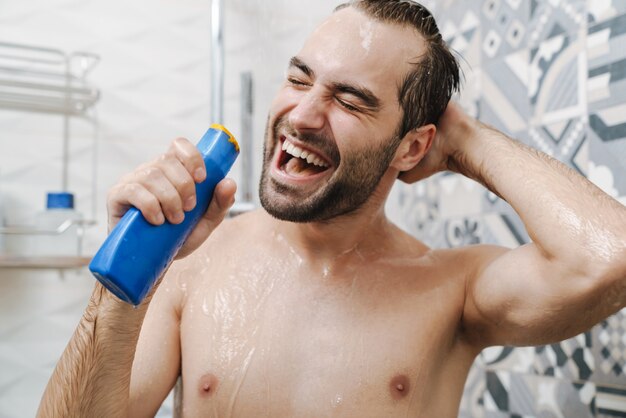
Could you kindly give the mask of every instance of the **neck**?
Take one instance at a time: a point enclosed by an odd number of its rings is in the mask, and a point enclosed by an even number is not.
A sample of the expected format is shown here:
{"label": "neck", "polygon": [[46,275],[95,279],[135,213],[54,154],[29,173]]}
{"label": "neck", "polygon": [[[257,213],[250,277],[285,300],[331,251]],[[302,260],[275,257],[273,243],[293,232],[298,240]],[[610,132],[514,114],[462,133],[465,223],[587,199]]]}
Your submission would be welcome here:
{"label": "neck", "polygon": [[379,250],[388,236],[391,225],[384,214],[384,204],[397,174],[387,172],[383,177],[375,191],[363,206],[348,214],[339,216],[326,221],[306,223],[296,223],[276,220],[275,231],[284,236],[304,260],[313,264],[320,264],[329,265],[342,256],[353,252],[363,257]]}

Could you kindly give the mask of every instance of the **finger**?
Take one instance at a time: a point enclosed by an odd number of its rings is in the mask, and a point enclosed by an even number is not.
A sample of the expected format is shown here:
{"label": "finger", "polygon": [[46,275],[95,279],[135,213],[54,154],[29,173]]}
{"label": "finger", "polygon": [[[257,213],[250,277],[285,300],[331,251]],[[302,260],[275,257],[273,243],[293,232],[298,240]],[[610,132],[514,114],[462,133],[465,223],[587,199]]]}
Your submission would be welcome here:
{"label": "finger", "polygon": [[156,225],[162,224],[165,220],[160,203],[154,194],[142,185],[138,183],[123,183],[111,189],[109,200],[109,212],[112,216],[121,217],[131,205],[138,209],[149,223]]}
{"label": "finger", "polygon": [[173,224],[180,224],[184,219],[183,203],[180,195],[174,186],[160,168],[152,166],[137,174],[137,182],[141,184],[156,197],[162,209],[162,211],[168,221]]}
{"label": "finger", "polygon": [[168,152],[173,154],[182,164],[191,175],[195,182],[202,182],[206,177],[206,169],[202,156],[196,147],[191,142],[184,138],[176,138],[171,144]]}
{"label": "finger", "polygon": [[174,187],[179,195],[182,202],[182,209],[185,211],[190,211],[196,206],[196,197],[195,182],[191,175],[183,165],[182,162],[172,155],[166,155],[159,160],[157,164],[163,173]]}
{"label": "finger", "polygon": [[[214,201],[217,208],[213,210],[215,210],[225,214],[230,208],[234,202],[235,195],[237,188],[235,181],[229,178],[226,178],[219,182],[216,187],[214,191],[214,195],[211,203]],[[205,217],[212,215],[211,210],[211,205],[210,205]]]}

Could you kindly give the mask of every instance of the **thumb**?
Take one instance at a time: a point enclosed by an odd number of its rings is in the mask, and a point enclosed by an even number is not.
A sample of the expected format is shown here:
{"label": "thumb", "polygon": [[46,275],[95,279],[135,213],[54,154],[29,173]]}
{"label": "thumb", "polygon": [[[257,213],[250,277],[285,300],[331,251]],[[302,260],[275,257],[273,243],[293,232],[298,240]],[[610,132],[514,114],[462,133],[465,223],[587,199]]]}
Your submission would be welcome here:
{"label": "thumb", "polygon": [[184,244],[181,248],[177,256],[178,259],[185,257],[198,248],[208,237],[218,225],[222,222],[228,211],[233,204],[235,199],[235,194],[237,187],[233,179],[224,179],[218,183],[214,190],[213,197],[206,212],[192,231]]}

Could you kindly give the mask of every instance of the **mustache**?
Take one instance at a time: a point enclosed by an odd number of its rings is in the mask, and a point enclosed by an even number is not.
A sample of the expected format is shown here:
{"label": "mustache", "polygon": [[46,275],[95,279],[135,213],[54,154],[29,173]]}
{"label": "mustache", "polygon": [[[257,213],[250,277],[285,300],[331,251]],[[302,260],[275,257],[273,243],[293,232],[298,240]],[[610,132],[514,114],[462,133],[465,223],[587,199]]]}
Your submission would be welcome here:
{"label": "mustache", "polygon": [[337,166],[340,160],[339,151],[334,140],[326,135],[314,133],[303,133],[297,132],[285,118],[279,118],[275,123],[273,131],[275,141],[277,141],[280,135],[279,132],[283,132],[290,136],[310,145],[314,148],[322,152]]}

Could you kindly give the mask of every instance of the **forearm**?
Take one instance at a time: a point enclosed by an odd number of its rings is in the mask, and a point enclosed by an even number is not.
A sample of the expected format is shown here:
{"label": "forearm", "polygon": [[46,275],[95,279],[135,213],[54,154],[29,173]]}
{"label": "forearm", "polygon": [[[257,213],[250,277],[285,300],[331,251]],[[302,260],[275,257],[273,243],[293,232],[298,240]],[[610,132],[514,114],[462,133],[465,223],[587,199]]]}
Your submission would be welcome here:
{"label": "forearm", "polygon": [[468,124],[465,138],[458,138],[458,152],[451,157],[451,165],[453,169],[478,181],[511,204],[523,221],[531,238],[547,258],[557,258],[569,266],[578,269],[590,269],[610,267],[617,276],[626,276],[624,264],[626,248],[626,208],[603,192],[589,181],[561,163],[548,156],[509,138],[497,131],[480,123]]}
{"label": "forearm", "polygon": [[71,340],[56,367],[43,396],[38,413],[38,417],[127,417],[131,368],[141,327],[147,308],[147,302],[136,309],[116,299],[98,283],[89,304]]}

